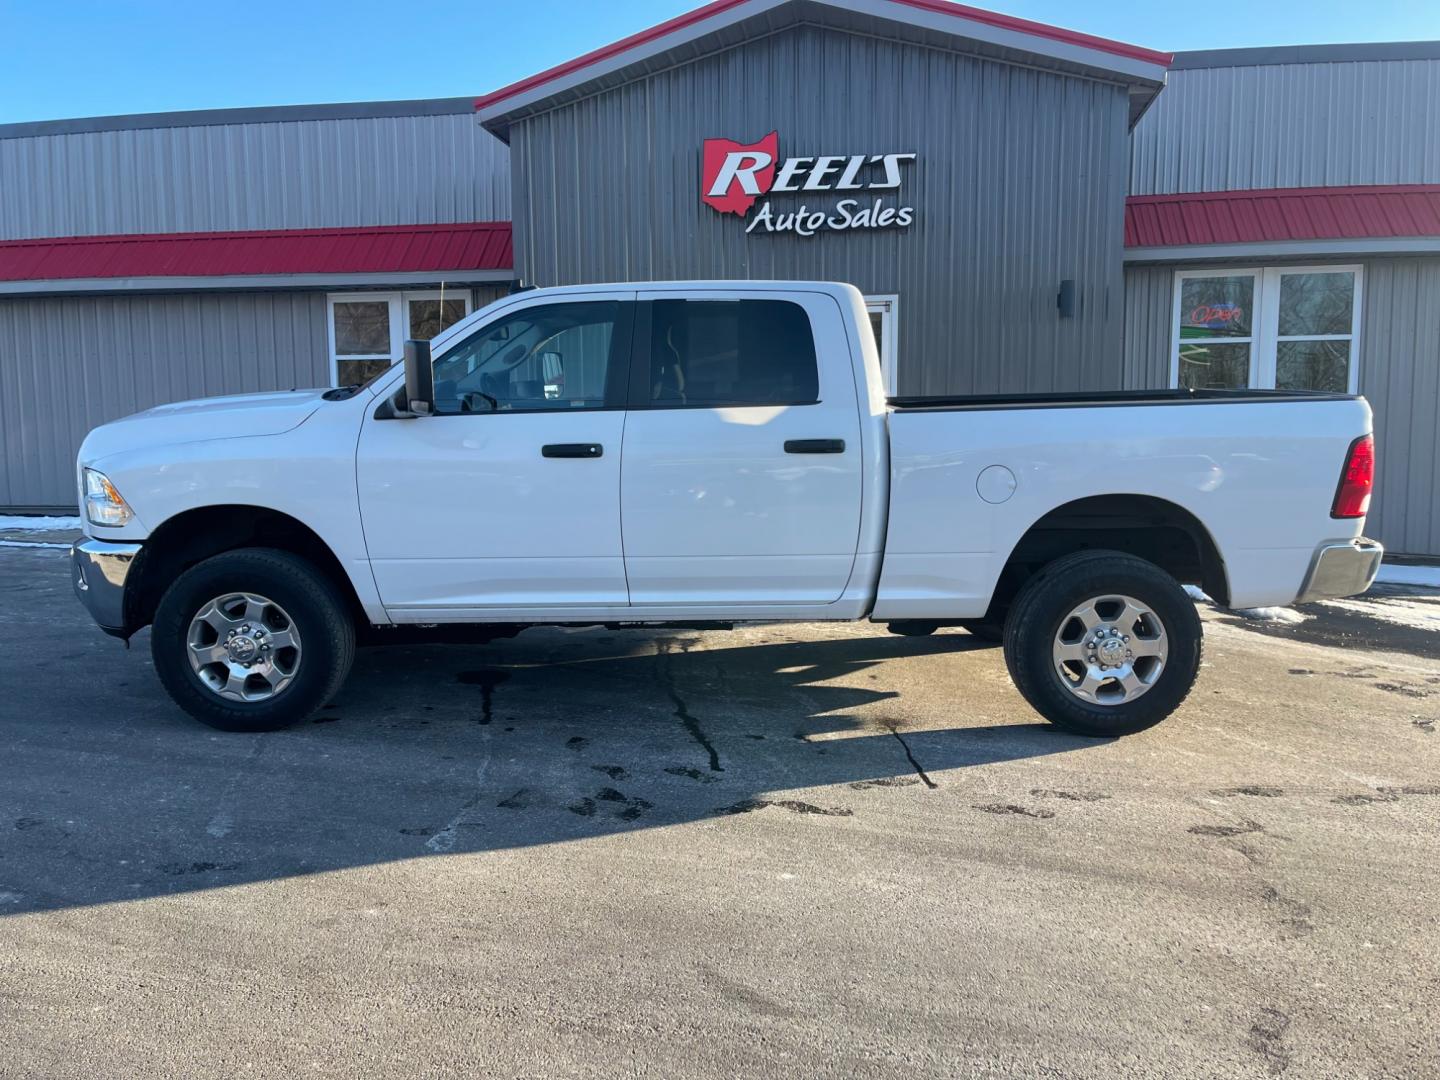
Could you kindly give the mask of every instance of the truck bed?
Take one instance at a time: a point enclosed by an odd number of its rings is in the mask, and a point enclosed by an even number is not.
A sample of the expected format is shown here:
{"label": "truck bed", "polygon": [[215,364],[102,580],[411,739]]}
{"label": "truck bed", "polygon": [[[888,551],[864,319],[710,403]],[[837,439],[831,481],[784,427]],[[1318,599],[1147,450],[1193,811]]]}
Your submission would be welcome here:
{"label": "truck bed", "polygon": [[1224,404],[1357,400],[1356,395],[1311,391],[1244,389],[1179,389],[1098,391],[950,396],[895,396],[887,399],[891,408],[898,411],[948,411],[1002,408],[1060,408],[1173,405]]}

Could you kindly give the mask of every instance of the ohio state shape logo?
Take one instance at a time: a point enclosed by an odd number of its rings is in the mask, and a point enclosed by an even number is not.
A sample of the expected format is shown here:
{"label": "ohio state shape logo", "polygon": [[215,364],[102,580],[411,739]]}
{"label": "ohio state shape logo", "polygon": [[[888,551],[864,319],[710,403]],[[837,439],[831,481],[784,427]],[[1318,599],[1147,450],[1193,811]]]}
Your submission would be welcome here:
{"label": "ohio state shape logo", "polygon": [[735,214],[743,219],[763,197],[760,207],[749,220],[745,231],[790,232],[800,236],[813,236],[816,232],[909,227],[915,220],[915,208],[900,204],[899,195],[875,195],[867,199],[845,197],[825,208],[803,203],[782,212],[774,208],[768,195],[817,193],[820,199],[828,192],[898,192],[902,183],[902,165],[916,161],[916,153],[866,154],[779,158],[778,131],[773,131],[752,144],[717,137],[703,140],[701,200],[720,213]]}

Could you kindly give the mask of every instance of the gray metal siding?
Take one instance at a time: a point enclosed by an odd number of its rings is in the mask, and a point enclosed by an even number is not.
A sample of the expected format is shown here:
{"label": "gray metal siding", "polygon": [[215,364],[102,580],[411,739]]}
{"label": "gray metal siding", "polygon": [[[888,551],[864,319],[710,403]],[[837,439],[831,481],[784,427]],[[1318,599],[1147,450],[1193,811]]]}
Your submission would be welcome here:
{"label": "gray metal siding", "polygon": [[84,435],[96,425],[161,403],[213,395],[329,384],[325,293],[253,293],[0,300],[0,506],[47,506],[75,503],[74,459]]}
{"label": "gray metal siding", "polygon": [[510,215],[510,168],[506,146],[464,115],[349,118],[80,132],[0,139],[0,240],[71,235],[207,231],[506,220]]}
{"label": "gray metal siding", "polygon": [[[515,230],[517,266],[527,279],[542,285],[593,281],[730,277],[829,279],[851,281],[868,294],[899,294],[899,390],[906,395],[1118,386],[1122,291],[1121,250],[1128,104],[1125,88],[842,31],[806,26],[790,29],[517,122],[510,132],[516,183]],[[717,213],[699,200],[703,138],[757,139],[778,128],[782,155],[918,152],[900,193],[919,218],[909,230],[746,237],[743,220]],[[1079,317],[1059,319],[1055,298],[1062,278],[1077,280]],[[799,198],[778,195],[776,208],[794,210]]]}
{"label": "gray metal siding", "polygon": [[1440,183],[1440,139],[1435,136],[1440,117],[1440,59],[1417,59],[1184,69],[1171,72],[1167,87],[1133,131],[1130,193],[1147,194],[1316,186]]}
{"label": "gray metal siding", "polygon": [[1171,364],[1174,269],[1167,267],[1127,267],[1125,273],[1125,311],[1123,347],[1123,386],[1127,389],[1154,389],[1169,386]]}
{"label": "gray metal siding", "polygon": [[[1379,479],[1366,531],[1397,553],[1440,556],[1440,437],[1437,432],[1440,409],[1440,258],[1394,258],[1365,262],[1359,351],[1360,389],[1375,411]],[[1173,267],[1131,267],[1126,270],[1125,385],[1131,389],[1169,386],[1173,327]]]}
{"label": "gray metal siding", "polygon": [[1440,437],[1436,437],[1440,418],[1440,258],[1375,260],[1366,264],[1363,301],[1360,388],[1375,410],[1378,480],[1368,532],[1396,552],[1440,556]]}

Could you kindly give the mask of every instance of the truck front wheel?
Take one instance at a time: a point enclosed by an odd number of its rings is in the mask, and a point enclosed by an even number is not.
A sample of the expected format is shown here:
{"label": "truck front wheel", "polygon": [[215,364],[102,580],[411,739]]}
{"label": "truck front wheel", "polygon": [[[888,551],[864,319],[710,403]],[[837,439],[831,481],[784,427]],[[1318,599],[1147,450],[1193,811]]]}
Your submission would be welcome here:
{"label": "truck front wheel", "polygon": [[1121,552],[1095,550],[1076,553],[1048,564],[1024,585],[1005,623],[1004,654],[1011,677],[1026,700],[1045,718],[1064,729],[1091,736],[1121,736],[1141,731],[1160,722],[1180,706],[1195,682],[1201,661],[1202,627],[1194,604],[1177,581],[1153,563]]}
{"label": "truck front wheel", "polygon": [[286,551],[250,547],[222,553],[189,568],[172,583],[161,598],[152,626],[151,651],[157,674],[173,700],[191,716],[212,727],[229,731],[252,732],[275,730],[306,717],[328,702],[347,676],[355,650],[354,625],[330,580],[309,562]]}

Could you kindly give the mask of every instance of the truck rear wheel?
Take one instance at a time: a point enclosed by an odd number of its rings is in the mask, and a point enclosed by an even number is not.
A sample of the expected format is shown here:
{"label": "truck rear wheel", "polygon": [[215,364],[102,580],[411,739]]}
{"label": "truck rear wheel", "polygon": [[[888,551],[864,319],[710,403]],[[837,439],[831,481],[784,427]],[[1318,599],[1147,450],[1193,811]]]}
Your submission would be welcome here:
{"label": "truck rear wheel", "polygon": [[1027,582],[1016,599],[1005,625],[1004,654],[1011,677],[1026,700],[1047,720],[1067,730],[1091,736],[1121,736],[1144,730],[1166,718],[1185,700],[1199,672],[1203,630],[1194,603],[1175,579],[1152,563],[1121,552],[1096,550],[1076,553],[1049,564]]}
{"label": "truck rear wheel", "polygon": [[228,731],[255,732],[279,729],[306,717],[324,705],[338,690],[351,667],[355,645],[354,625],[332,583],[309,562],[288,552],[250,547],[223,553],[189,568],[172,583],[160,600],[152,626],[151,651],[157,674],[173,700],[191,716],[212,727]]}

